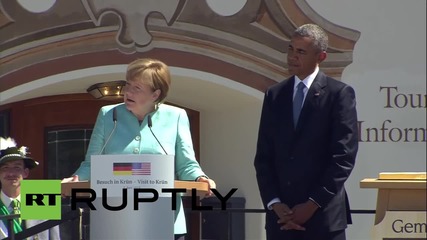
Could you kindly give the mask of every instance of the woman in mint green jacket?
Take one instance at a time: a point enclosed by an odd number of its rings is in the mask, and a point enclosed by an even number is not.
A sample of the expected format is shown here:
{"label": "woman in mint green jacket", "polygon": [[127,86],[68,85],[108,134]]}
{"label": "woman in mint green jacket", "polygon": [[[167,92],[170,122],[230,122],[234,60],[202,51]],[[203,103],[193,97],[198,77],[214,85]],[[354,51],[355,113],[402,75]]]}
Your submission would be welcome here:
{"label": "woman in mint green jacket", "polygon": [[[164,104],[163,103],[167,95],[171,81],[168,68],[163,62],[152,59],[138,59],[129,64],[126,75],[126,84],[124,94],[124,103],[101,107],[94,127],[85,159],[72,177],[62,181],[73,181],[90,180],[90,163],[91,155],[106,154],[166,154],[175,156],[175,174],[179,180],[186,180],[207,182],[210,188],[215,188],[215,182],[207,177],[196,160],[191,137],[188,117],[184,109]],[[178,202],[174,230],[176,238],[186,233],[185,217],[180,198]],[[155,139],[148,126],[149,118],[151,116],[152,130],[159,141]],[[113,115],[117,125],[113,132],[114,127]],[[112,137],[109,136],[113,131]]]}

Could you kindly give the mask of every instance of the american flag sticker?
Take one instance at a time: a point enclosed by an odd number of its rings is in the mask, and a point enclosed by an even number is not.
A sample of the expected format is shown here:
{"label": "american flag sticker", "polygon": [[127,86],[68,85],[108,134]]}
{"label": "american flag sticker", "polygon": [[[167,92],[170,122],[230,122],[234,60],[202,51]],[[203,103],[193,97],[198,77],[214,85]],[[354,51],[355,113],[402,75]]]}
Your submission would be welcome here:
{"label": "american flag sticker", "polygon": [[113,175],[121,176],[128,175],[151,175],[151,163],[149,162],[139,162],[135,163],[113,163]]}

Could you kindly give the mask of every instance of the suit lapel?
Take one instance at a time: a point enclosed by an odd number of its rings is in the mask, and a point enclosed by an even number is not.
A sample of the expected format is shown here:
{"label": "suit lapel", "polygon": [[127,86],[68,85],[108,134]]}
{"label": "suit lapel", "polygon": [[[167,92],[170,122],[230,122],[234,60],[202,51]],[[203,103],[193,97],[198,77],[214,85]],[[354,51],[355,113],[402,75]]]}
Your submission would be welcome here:
{"label": "suit lapel", "polygon": [[293,91],[294,79],[293,77],[289,79],[284,87],[283,95],[282,96],[283,100],[278,102],[285,102],[283,112],[283,118],[286,119],[286,122],[291,121],[289,122],[293,122],[293,118],[292,114],[287,114],[293,112]]}
{"label": "suit lapel", "polygon": [[325,75],[321,72],[319,70],[319,72],[314,80],[307,93],[300,115],[298,123],[296,130],[297,133],[299,133],[303,127],[305,123],[310,117],[310,116],[314,109],[318,107],[320,100],[324,94],[325,93],[324,88],[325,88],[327,84]]}
{"label": "suit lapel", "polygon": [[288,124],[284,124],[283,127],[284,134],[294,133],[293,118],[293,95],[294,77],[290,77],[292,78],[287,79],[283,86],[283,87],[280,94],[280,99],[276,102],[280,103],[278,107],[282,110],[277,112],[281,113],[280,114],[280,122],[285,123],[290,123]]}

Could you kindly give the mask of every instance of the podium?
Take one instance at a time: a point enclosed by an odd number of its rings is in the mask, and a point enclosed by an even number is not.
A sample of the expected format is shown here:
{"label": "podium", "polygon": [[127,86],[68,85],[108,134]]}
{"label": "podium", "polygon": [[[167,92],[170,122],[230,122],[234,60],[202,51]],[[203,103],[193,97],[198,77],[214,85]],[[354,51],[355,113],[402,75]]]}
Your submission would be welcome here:
{"label": "podium", "polygon": [[[185,196],[191,196],[193,189],[196,189],[199,200],[203,199],[207,194],[209,189],[207,183],[203,182],[188,181],[174,180],[174,188],[182,188],[188,191],[182,195]],[[86,181],[82,181],[78,182],[74,182],[62,183],[62,192],[64,196],[71,197],[71,193],[72,189],[86,189],[90,188],[90,182]],[[195,229],[190,229],[191,232],[187,232],[194,237],[188,239],[200,239],[200,229],[201,227],[200,222],[201,218],[198,214],[195,218],[192,214],[191,218],[195,225],[194,224]],[[83,214],[83,218],[81,220],[84,225],[89,221],[85,218],[85,214]],[[88,194],[78,194],[77,197],[88,197]],[[82,227],[88,228],[89,225],[86,226],[81,226]]]}
{"label": "podium", "polygon": [[[396,173],[380,173],[378,178],[371,178],[363,179],[360,183],[360,188],[374,188],[378,189],[375,219],[373,234],[375,239],[387,239],[393,237],[416,239],[425,239],[426,234],[425,231],[425,214],[427,209],[426,196],[426,172],[398,172]],[[413,238],[420,235],[425,236],[422,238]],[[422,228],[418,229],[419,225]],[[420,234],[415,236],[414,234]]]}
{"label": "podium", "polygon": [[92,155],[91,160],[91,182],[67,183],[62,185],[63,195],[70,195],[73,188],[87,188],[84,192],[91,192],[86,195],[91,199],[79,199],[88,201],[91,209],[90,214],[90,236],[91,240],[104,239],[173,239],[174,229],[179,232],[184,226],[184,212],[180,198],[171,192],[177,188],[181,188],[200,197],[208,191],[207,184],[192,182],[185,183],[184,181],[174,183],[174,156],[168,155],[142,154],[138,155]]}

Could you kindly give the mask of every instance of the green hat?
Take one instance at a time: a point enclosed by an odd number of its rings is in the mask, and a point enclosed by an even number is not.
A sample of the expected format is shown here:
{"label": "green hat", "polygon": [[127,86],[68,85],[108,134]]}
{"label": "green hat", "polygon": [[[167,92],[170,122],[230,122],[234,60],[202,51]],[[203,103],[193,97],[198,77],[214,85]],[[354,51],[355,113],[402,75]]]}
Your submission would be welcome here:
{"label": "green hat", "polygon": [[39,163],[33,159],[27,156],[27,147],[23,146],[19,148],[16,147],[16,144],[14,140],[10,138],[6,139],[2,138],[0,138],[0,165],[4,164],[6,162],[14,160],[24,160],[25,166],[30,169],[32,169],[38,165]]}

